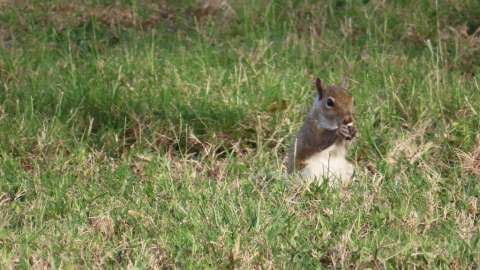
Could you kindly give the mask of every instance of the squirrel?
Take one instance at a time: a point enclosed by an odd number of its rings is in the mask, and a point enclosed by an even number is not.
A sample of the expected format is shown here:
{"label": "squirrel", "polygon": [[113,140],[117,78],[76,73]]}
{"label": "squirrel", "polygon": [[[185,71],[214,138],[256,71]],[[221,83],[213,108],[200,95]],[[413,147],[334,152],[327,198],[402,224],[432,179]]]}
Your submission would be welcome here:
{"label": "squirrel", "polygon": [[312,108],[308,114],[305,123],[297,135],[289,151],[287,161],[287,172],[290,174],[298,172],[305,178],[311,180],[316,180],[322,182],[325,177],[331,181],[337,179],[343,182],[351,180],[354,173],[354,165],[346,159],[347,147],[355,136],[357,131],[353,124],[353,97],[346,88],[348,86],[324,86],[321,80],[317,78],[315,83],[318,94]]}

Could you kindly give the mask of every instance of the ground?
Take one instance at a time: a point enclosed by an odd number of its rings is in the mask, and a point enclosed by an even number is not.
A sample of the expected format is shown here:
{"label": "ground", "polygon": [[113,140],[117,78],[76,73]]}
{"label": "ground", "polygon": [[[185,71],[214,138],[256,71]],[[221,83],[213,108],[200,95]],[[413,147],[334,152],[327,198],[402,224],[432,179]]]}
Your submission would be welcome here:
{"label": "ground", "polygon": [[[478,131],[480,127],[480,3],[476,1],[383,1],[379,0],[281,1],[254,0],[210,1],[54,1],[0,0],[0,217],[0,269],[101,268],[201,269],[210,268],[267,269],[369,268],[430,268],[475,269],[480,267],[480,141]],[[343,187],[293,184],[285,174],[284,157],[292,138],[301,125],[316,93],[312,82],[317,75],[328,85],[348,79],[355,101],[358,136],[348,155],[357,167],[357,181]]]}

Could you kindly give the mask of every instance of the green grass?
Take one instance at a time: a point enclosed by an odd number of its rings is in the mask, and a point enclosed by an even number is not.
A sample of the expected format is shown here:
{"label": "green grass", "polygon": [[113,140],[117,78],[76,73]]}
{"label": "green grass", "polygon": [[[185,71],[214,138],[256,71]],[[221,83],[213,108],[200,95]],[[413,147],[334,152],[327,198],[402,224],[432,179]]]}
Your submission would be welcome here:
{"label": "green grass", "polygon": [[[379,268],[432,268],[475,269],[480,267],[480,184],[477,171],[467,165],[479,146],[480,110],[479,78],[480,38],[474,31],[480,26],[479,1],[301,1],[231,0],[236,16],[223,18],[221,13],[210,17],[201,16],[194,1],[163,2],[133,1],[92,1],[68,5],[66,1],[0,1],[0,269],[166,268],[183,269],[226,268],[258,269]],[[331,85],[348,77],[354,95],[359,136],[348,155],[357,165],[357,181],[345,187],[291,185],[283,161],[290,141],[302,123],[315,93],[312,82],[317,75]]]}

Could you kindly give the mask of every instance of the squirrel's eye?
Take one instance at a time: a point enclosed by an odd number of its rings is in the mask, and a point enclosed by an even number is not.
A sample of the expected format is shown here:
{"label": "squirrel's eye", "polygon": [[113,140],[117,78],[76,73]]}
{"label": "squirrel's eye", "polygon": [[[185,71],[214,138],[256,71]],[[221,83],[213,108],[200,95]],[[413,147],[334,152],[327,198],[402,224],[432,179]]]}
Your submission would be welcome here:
{"label": "squirrel's eye", "polygon": [[326,100],[326,104],[328,108],[332,108],[334,105],[334,99],[332,97],[328,97],[327,102]]}

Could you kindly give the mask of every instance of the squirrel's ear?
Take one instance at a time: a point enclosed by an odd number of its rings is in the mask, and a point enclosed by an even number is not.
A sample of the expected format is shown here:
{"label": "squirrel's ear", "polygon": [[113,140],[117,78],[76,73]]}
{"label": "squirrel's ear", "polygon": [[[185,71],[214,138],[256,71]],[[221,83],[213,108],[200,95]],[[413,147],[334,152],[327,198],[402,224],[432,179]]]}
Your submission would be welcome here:
{"label": "squirrel's ear", "polygon": [[324,88],[322,82],[319,78],[316,78],[316,86],[319,97],[319,99],[322,99],[323,98]]}

